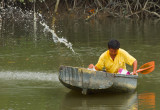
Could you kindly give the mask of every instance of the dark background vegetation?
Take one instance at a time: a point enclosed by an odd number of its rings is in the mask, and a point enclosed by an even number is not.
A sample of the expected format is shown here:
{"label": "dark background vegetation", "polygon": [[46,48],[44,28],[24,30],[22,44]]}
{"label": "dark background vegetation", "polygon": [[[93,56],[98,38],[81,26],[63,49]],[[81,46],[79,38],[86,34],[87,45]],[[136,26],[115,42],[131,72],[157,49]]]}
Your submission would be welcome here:
{"label": "dark background vegetation", "polygon": [[34,4],[35,2],[36,11],[41,13],[58,14],[66,14],[71,13],[75,15],[78,15],[85,16],[84,18],[87,20],[98,15],[105,16],[119,17],[132,18],[144,19],[145,18],[160,18],[160,1],[158,0],[1,0],[1,4],[0,8],[1,10],[8,7],[9,6],[15,6],[20,8],[24,10],[34,10]]}

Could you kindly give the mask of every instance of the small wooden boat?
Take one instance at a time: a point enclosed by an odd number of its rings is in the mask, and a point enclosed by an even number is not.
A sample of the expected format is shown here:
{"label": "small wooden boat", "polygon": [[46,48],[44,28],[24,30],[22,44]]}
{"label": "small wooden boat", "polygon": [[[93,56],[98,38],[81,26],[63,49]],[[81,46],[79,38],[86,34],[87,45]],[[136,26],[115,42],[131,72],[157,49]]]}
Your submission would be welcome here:
{"label": "small wooden boat", "polygon": [[74,90],[82,91],[82,94],[86,94],[92,92],[131,92],[135,91],[135,90],[137,86],[137,82],[138,76],[136,75],[130,75],[116,74],[108,73],[101,71],[95,71],[89,70],[85,68],[74,67],[68,66],[60,66],[59,73],[59,79],[62,84],[68,88]]}

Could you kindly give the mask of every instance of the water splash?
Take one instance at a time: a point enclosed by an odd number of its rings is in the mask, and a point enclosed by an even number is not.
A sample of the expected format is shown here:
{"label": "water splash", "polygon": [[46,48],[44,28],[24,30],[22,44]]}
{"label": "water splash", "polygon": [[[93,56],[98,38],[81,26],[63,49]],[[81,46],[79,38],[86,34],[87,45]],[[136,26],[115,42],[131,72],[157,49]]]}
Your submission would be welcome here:
{"label": "water splash", "polygon": [[[0,17],[0,31],[2,29],[1,26],[2,28],[1,18],[6,18],[10,19],[8,20],[13,19],[13,21],[18,22],[18,24],[23,23],[25,23],[25,26],[24,27],[26,32],[29,31],[27,32],[33,31],[34,36],[35,48],[37,45],[37,34],[40,34],[36,32],[38,31],[39,33],[37,26],[37,24],[41,24],[44,28],[44,31],[42,32],[47,32],[51,33],[53,41],[53,42],[57,44],[57,43],[61,43],[65,45],[66,47],[70,49],[77,58],[77,62],[82,62],[83,62],[79,54],[75,52],[72,46],[72,43],[68,42],[66,38],[62,37],[61,38],[57,36],[57,35],[53,28],[56,26],[49,27],[46,23],[45,19],[43,17],[40,13],[36,12],[35,8],[35,4],[34,3],[34,8],[33,12],[32,10],[27,11],[29,10],[22,10],[21,8],[17,7],[8,6],[8,8],[2,10],[2,14],[1,12],[0,15],[1,16],[3,17]],[[14,31],[10,33],[12,33],[15,31],[13,30]],[[82,63],[82,64],[80,63],[82,65],[84,64]],[[32,26],[31,28],[29,27]]]}
{"label": "water splash", "polygon": [[[42,22],[45,20],[43,20],[41,21],[40,22],[40,23],[43,27],[44,25],[44,32],[50,32],[52,35],[53,40],[55,43],[59,43],[57,42],[65,44],[66,47],[69,48],[75,55],[75,52],[72,47],[72,44],[71,43],[67,41],[68,40],[62,37],[63,38],[59,38],[53,29],[49,28],[49,26],[44,22]],[[42,15],[40,14],[39,15],[42,19]]]}
{"label": "water splash", "polygon": [[0,9],[0,15],[5,18],[12,19],[12,20],[20,22],[21,21],[28,20],[32,20],[33,18],[33,13],[35,13],[31,10],[23,10],[19,7],[14,6],[16,7],[14,7],[9,5],[7,5],[7,8],[4,8]]}
{"label": "water splash", "polygon": [[26,72],[14,71],[16,72],[12,71],[13,72],[9,71],[4,71],[0,72],[0,79],[11,80],[28,80],[43,81],[47,81],[58,82],[59,80],[58,81],[58,77],[57,73],[52,73],[54,74],[48,73],[34,72]]}
{"label": "water splash", "polygon": [[75,56],[76,54],[77,60],[76,58],[77,62],[79,62],[79,64],[83,65],[84,64],[82,59],[81,59],[80,55],[73,50],[72,45],[71,43],[66,40],[68,39],[62,38],[64,37],[60,38],[58,37],[53,29],[50,29],[48,25],[43,21],[45,21],[42,16],[41,14],[38,14],[41,19],[40,23],[43,27],[44,25],[44,32],[48,32],[47,31],[51,33],[52,35],[53,41],[56,43],[60,42],[61,43],[65,44],[65,47],[66,45],[68,49],[69,47],[70,51],[71,49],[74,54]]}
{"label": "water splash", "polygon": [[24,10],[24,12],[21,8],[17,7],[8,6],[8,8],[2,10],[1,9],[2,13],[0,13],[0,29],[1,27],[1,16],[5,18],[13,18],[14,21],[18,21],[19,22],[29,20],[29,21],[33,21],[34,23],[34,36],[36,41],[37,37],[36,35],[37,27],[37,16],[36,16],[37,14],[40,18],[41,19],[40,23],[43,27],[44,25],[44,32],[50,32],[52,35],[53,41],[56,43],[62,43],[68,48],[75,54],[75,52],[72,47],[72,43],[68,42],[67,39],[63,38],[64,37],[60,38],[58,37],[53,29],[49,28],[49,27],[45,22],[45,21],[40,13],[36,12],[35,9],[35,1],[34,3],[34,8],[33,12],[31,9],[30,11]]}

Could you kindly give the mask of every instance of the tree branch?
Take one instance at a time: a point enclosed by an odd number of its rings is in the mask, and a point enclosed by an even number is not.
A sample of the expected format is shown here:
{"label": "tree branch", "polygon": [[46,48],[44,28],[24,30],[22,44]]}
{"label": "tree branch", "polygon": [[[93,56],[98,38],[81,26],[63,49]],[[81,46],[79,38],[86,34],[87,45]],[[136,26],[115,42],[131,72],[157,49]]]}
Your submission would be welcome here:
{"label": "tree branch", "polygon": [[156,12],[152,12],[146,9],[142,9],[145,11],[151,14],[155,15],[160,18],[160,15],[157,13]]}

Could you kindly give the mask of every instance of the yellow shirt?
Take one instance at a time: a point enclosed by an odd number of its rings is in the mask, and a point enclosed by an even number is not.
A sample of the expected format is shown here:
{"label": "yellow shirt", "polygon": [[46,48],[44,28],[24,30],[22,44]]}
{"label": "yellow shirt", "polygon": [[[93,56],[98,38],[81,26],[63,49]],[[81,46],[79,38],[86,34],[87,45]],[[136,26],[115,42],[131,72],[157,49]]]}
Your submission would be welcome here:
{"label": "yellow shirt", "polygon": [[126,64],[130,65],[134,64],[133,63],[136,59],[129,54],[129,53],[124,50],[120,48],[118,51],[118,52],[114,60],[110,57],[109,50],[108,50],[101,55],[99,59],[97,65],[96,63],[96,67],[100,69],[101,71],[103,68],[104,66],[106,70],[106,72],[113,73],[118,73],[118,69],[121,68],[126,69]]}

